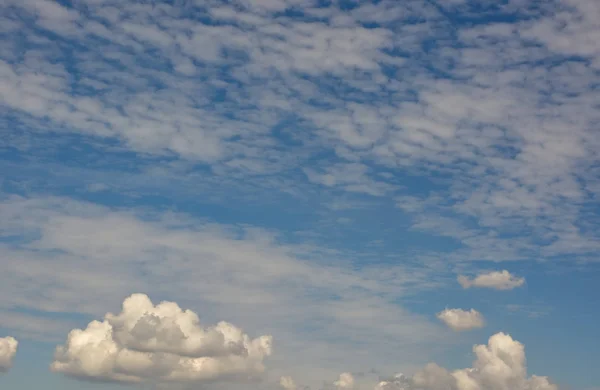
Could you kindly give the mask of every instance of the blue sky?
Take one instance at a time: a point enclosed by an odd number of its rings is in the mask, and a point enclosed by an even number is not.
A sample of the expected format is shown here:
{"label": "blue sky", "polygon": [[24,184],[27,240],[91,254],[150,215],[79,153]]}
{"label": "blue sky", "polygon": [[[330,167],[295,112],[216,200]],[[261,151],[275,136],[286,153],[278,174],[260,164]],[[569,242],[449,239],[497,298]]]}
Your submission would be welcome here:
{"label": "blue sky", "polygon": [[600,388],[600,342],[597,336],[600,270],[598,92],[600,76],[600,7],[595,0],[527,1],[410,0],[404,1],[222,0],[123,1],[111,0],[4,0],[1,5],[0,110],[0,387],[10,389],[214,389],[539,390]]}

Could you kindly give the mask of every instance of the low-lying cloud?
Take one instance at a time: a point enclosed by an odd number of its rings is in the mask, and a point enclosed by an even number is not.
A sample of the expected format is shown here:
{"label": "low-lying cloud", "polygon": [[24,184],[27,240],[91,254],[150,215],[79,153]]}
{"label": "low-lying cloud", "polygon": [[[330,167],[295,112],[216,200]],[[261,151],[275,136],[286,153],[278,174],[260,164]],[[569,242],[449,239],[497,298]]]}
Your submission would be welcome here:
{"label": "low-lying cloud", "polygon": [[473,350],[476,357],[472,367],[450,371],[433,363],[427,365],[412,376],[397,374],[392,378],[380,381],[373,389],[378,390],[530,390],[558,390],[557,385],[551,383],[546,376],[527,375],[525,350],[524,345],[505,333],[497,333],[490,337],[487,345],[474,345]]}
{"label": "low-lying cloud", "polygon": [[124,300],[122,310],[118,315],[107,313],[102,322],[91,321],[85,330],[75,329],[70,332],[65,345],[57,347],[51,370],[82,379],[135,383],[150,380],[161,382],[175,381],[179,382],[232,380],[253,378],[261,375],[266,370],[262,360],[271,354],[271,336],[263,336],[252,339],[239,328],[226,322],[220,322],[216,326],[205,328],[200,325],[198,316],[190,310],[183,310],[175,302],[162,302],[155,306],[145,294],[134,294]]}

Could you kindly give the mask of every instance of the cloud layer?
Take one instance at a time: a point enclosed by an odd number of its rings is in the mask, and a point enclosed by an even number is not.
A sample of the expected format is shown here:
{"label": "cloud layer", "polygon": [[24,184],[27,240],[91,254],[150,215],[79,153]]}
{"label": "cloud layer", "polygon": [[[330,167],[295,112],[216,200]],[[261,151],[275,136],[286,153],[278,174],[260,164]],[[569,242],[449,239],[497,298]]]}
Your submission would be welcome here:
{"label": "cloud layer", "polygon": [[501,271],[496,271],[480,274],[471,280],[469,277],[463,275],[459,275],[457,279],[460,285],[465,289],[473,287],[482,288],[488,288],[498,290],[510,290],[522,286],[525,282],[524,278],[513,275],[506,270]]}
{"label": "cloud layer", "polygon": [[243,379],[248,380],[261,375],[265,369],[263,360],[271,354],[272,336],[262,336],[253,340],[232,324],[224,322],[210,328],[201,328],[197,314],[187,310],[182,310],[175,302],[162,302],[155,306],[145,294],[135,294],[124,300],[121,313],[117,315],[108,313],[102,322],[91,321],[85,329],[74,329],[69,333],[65,345],[57,347],[54,360],[51,365],[52,371],[83,379],[128,382],[156,381],[197,382]]}
{"label": "cloud layer", "polygon": [[0,373],[6,372],[11,369],[13,364],[13,360],[17,352],[19,342],[14,338],[10,336],[6,336],[8,337],[0,338]]}
{"label": "cloud layer", "polygon": [[[287,192],[294,182],[308,182],[334,192],[394,197],[427,206],[427,214],[413,214],[413,228],[452,238],[462,245],[452,259],[491,260],[558,258],[566,254],[585,260],[600,249],[595,223],[585,218],[599,187],[596,162],[598,158],[596,91],[600,53],[591,31],[598,31],[599,10],[594,0],[552,0],[539,7],[537,1],[475,2],[387,1],[339,3],[308,0],[238,1],[178,2],[157,7],[146,2],[80,1],[69,6],[47,0],[5,1],[2,24],[11,49],[4,50],[0,66],[3,104],[11,110],[10,128],[22,130],[20,137],[8,137],[6,143],[18,150],[26,150],[45,136],[59,137],[61,146],[81,139],[96,152],[116,155],[113,145],[132,153],[140,164],[173,159],[188,167],[200,163],[223,181],[231,177],[260,186]],[[406,175],[431,178],[432,191],[410,192],[398,184]]]}

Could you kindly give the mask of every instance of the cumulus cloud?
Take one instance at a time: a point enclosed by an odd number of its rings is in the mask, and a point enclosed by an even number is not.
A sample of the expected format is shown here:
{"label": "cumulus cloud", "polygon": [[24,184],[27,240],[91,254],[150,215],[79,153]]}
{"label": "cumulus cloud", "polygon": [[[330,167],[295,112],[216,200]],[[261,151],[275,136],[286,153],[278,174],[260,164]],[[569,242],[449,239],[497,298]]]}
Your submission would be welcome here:
{"label": "cumulus cloud", "polygon": [[263,359],[271,354],[271,336],[263,336],[253,339],[232,324],[221,322],[214,327],[201,328],[198,316],[190,310],[183,310],[175,302],[162,302],[155,306],[145,294],[134,294],[124,300],[121,313],[114,315],[110,313],[106,314],[103,321],[91,321],[85,330],[75,329],[70,332],[65,345],[58,346],[51,367],[52,371],[84,379],[135,383],[150,379],[158,381],[201,381],[230,380],[257,377],[265,370]]}
{"label": "cumulus cloud", "polygon": [[477,345],[473,348],[476,358],[471,368],[460,369],[452,372],[431,363],[412,377],[412,388],[427,390],[440,390],[444,389],[461,390],[476,390],[480,389],[493,390],[557,390],[557,386],[550,383],[547,377],[533,376],[527,378],[525,350],[523,344],[515,340],[509,335],[502,333],[498,333],[490,337],[487,345]]}
{"label": "cumulus cloud", "polygon": [[498,333],[490,337],[487,345],[477,345],[472,348],[476,358],[471,368],[459,369],[452,372],[433,363],[429,364],[409,378],[401,374],[390,380],[382,381],[375,386],[375,390],[528,390],[558,390],[557,386],[551,383],[547,377],[534,375],[530,377],[527,376],[525,350],[523,344],[515,340],[509,335],[502,333]]}
{"label": "cumulus cloud", "polygon": [[463,275],[459,275],[457,280],[461,286],[465,289],[473,287],[484,288],[489,288],[499,290],[511,290],[521,286],[525,283],[525,279],[522,277],[518,277],[505,270],[501,271],[495,271],[479,275],[472,279]]}
{"label": "cumulus cloud", "polygon": [[12,368],[13,360],[16,354],[18,346],[18,341],[12,337],[8,336],[0,339],[0,373],[6,372]]}
{"label": "cumulus cloud", "polygon": [[445,309],[437,314],[437,318],[444,322],[449,327],[455,331],[464,331],[483,327],[485,323],[484,317],[481,313],[474,309],[468,311],[461,309]]}
{"label": "cumulus cloud", "polygon": [[354,388],[355,382],[353,375],[350,373],[347,372],[340,374],[339,379],[334,382],[334,386],[335,385],[337,389],[350,389]]}
{"label": "cumulus cloud", "polygon": [[280,378],[280,386],[285,390],[294,390],[298,389],[296,384],[292,378],[288,376],[285,376]]}

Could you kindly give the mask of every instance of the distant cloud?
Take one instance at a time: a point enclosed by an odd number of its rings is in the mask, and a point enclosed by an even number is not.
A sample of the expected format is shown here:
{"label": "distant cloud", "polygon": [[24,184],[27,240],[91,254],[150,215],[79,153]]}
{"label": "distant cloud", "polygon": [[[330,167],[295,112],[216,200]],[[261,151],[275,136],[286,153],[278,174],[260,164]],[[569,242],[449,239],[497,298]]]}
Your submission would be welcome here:
{"label": "distant cloud", "polygon": [[375,390],[508,390],[558,390],[557,386],[551,383],[547,377],[534,375],[527,377],[525,350],[523,344],[515,340],[509,335],[502,333],[497,333],[490,337],[487,345],[477,345],[472,348],[476,358],[471,368],[459,369],[451,372],[437,364],[431,363],[410,377],[400,374],[391,379],[382,381],[375,386]]}
{"label": "distant cloud", "polygon": [[513,275],[506,270],[500,271],[501,272],[496,271],[478,275],[474,279],[470,279],[466,276],[460,274],[457,279],[460,285],[465,289],[473,287],[484,288],[489,288],[499,290],[511,290],[523,285],[525,282],[524,278]]}
{"label": "distant cloud", "polygon": [[410,384],[410,378],[405,376],[406,375],[399,373],[401,374],[397,374],[392,378],[380,381],[375,387],[374,390],[405,390],[409,388]]}
{"label": "distant cloud", "polygon": [[496,390],[558,390],[557,386],[550,383],[547,377],[533,376],[527,377],[525,352],[524,345],[517,341],[513,340],[511,336],[503,333],[498,333],[490,337],[487,345],[477,345],[472,348],[476,358],[471,368],[460,369],[451,372],[434,364],[430,364],[413,376],[411,389],[436,390],[454,389],[459,390],[473,390],[477,389]]}
{"label": "distant cloud", "polygon": [[51,365],[52,371],[84,379],[135,383],[147,380],[164,381],[214,381],[259,376],[264,370],[263,359],[271,354],[271,336],[262,336],[253,340],[232,324],[221,322],[215,326],[207,328],[200,327],[198,316],[194,312],[181,309],[175,302],[162,302],[155,306],[145,294],[134,294],[123,301],[122,313],[115,315],[108,313],[102,322],[91,321],[85,330],[75,329],[70,332],[65,345],[57,347],[54,360]]}
{"label": "distant cloud", "polygon": [[298,388],[297,387],[294,381],[291,377],[287,376],[285,376],[280,378],[280,386],[285,390],[295,390]]}
{"label": "distant cloud", "polygon": [[449,327],[455,331],[464,331],[483,327],[485,323],[484,317],[481,313],[474,309],[467,311],[460,309],[446,309],[443,311],[438,313],[437,317]]}
{"label": "distant cloud", "polygon": [[350,373],[347,372],[345,373],[340,374],[339,379],[334,382],[334,386],[335,385],[337,389],[353,389],[355,384],[354,376]]}
{"label": "distant cloud", "polygon": [[14,356],[16,355],[18,347],[18,341],[12,337],[8,336],[0,339],[0,373],[9,371],[12,368]]}

